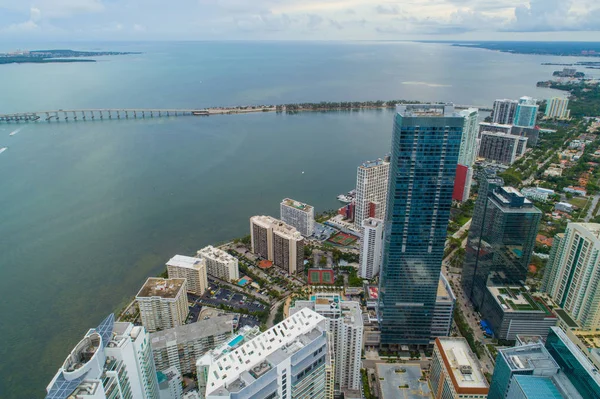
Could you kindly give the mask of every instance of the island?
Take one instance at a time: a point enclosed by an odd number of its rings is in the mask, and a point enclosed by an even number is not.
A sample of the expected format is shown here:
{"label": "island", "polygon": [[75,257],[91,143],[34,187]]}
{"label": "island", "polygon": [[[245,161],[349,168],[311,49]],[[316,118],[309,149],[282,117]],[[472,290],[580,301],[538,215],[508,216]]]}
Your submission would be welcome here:
{"label": "island", "polygon": [[504,42],[483,41],[479,42],[446,42],[458,47],[464,47],[485,49],[516,54],[527,54],[556,56],[572,56],[595,57],[600,57],[600,43],[594,42]]}
{"label": "island", "polygon": [[64,49],[53,49],[51,50],[18,51],[9,53],[0,53],[0,64],[27,63],[61,63],[84,62],[97,62],[89,57],[142,54],[138,52],[125,52],[103,51],[80,51]]}

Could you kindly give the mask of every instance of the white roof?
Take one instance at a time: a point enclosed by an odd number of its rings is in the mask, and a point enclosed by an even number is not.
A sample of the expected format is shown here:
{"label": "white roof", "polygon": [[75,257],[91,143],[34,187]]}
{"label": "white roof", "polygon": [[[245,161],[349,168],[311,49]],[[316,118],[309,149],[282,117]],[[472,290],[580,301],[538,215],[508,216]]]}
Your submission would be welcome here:
{"label": "white roof", "polygon": [[193,268],[193,269],[197,268],[196,264],[197,265],[202,262],[202,259],[194,257],[190,257],[181,255],[176,255],[168,261],[166,265],[171,266],[187,268]]}
{"label": "white roof", "polygon": [[[488,388],[489,386],[482,371],[480,363],[470,349],[467,342],[464,338],[450,338],[440,337],[438,339],[443,349],[442,355],[446,358],[451,367],[448,372],[453,374],[458,385],[458,388]],[[463,374],[460,367],[470,367],[470,374]]]}
{"label": "white roof", "polygon": [[231,383],[238,379],[241,373],[250,370],[265,359],[269,355],[293,342],[299,337],[311,331],[319,325],[326,318],[309,309],[305,308],[276,325],[233,351],[225,354],[212,362],[208,375],[207,386],[207,394]]}

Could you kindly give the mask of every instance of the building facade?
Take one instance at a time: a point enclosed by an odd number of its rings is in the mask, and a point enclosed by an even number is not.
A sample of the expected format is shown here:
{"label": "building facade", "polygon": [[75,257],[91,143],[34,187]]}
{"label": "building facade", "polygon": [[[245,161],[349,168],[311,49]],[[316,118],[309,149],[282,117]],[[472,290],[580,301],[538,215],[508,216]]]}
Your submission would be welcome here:
{"label": "building facade", "polygon": [[335,377],[334,384],[336,395],[347,390],[360,392],[361,384],[360,370],[361,366],[361,353],[363,346],[363,322],[361,308],[359,302],[343,301],[338,294],[313,294],[309,300],[295,302],[294,307],[290,308],[290,316],[304,309],[308,308],[326,318],[328,322],[328,328],[331,335],[335,357]]}
{"label": "building facade", "polygon": [[392,149],[387,211],[385,222],[384,254],[380,276],[379,303],[378,308],[380,320],[381,342],[384,346],[397,347],[401,345],[428,345],[431,337],[431,328],[451,206],[454,181],[465,118],[454,112],[454,105],[403,105],[397,107],[392,138]]}
{"label": "building facade", "polygon": [[600,224],[590,223],[569,223],[565,232],[555,237],[543,278],[541,290],[549,295],[556,304],[568,312],[574,320],[580,324],[584,329],[600,329]]}
{"label": "building facade", "polygon": [[209,351],[224,343],[231,337],[233,328],[233,315],[211,317],[208,321],[201,321],[149,334],[150,338],[155,365],[158,370],[164,370],[174,366],[182,374],[196,373],[196,361]]}
{"label": "building facade", "polygon": [[308,237],[312,236],[314,232],[314,208],[311,206],[301,202],[286,198],[280,203],[280,216],[282,221],[298,230],[303,236]]}
{"label": "building facade", "polygon": [[199,360],[197,367],[200,375],[206,376],[205,399],[267,399],[276,398],[299,399],[324,399],[331,398],[333,393],[329,391],[332,387],[332,362],[329,336],[327,330],[327,322],[324,317],[308,309],[303,309],[233,351],[220,356],[214,356],[209,353]]}
{"label": "building facade", "polygon": [[492,115],[492,119],[494,123],[510,125],[514,123],[516,111],[517,109],[518,101],[514,100],[506,99],[497,99],[494,103]]}
{"label": "building facade", "polygon": [[250,221],[252,252],[260,257],[275,262],[273,263],[291,275],[303,270],[304,248],[304,240],[300,232],[283,222],[269,216],[253,216]]}
{"label": "building facade", "polygon": [[143,325],[147,330],[151,332],[173,328],[184,324],[188,315],[187,294],[187,286],[186,279],[174,279],[148,278],[146,282],[135,297],[138,304]]}
{"label": "building facade", "polygon": [[357,175],[356,192],[354,214],[354,225],[357,230],[361,229],[363,220],[369,218],[385,219],[386,210],[387,192],[388,188],[390,164],[388,157],[384,159],[379,159],[361,164],[357,170]]}
{"label": "building facade", "polygon": [[568,98],[554,97],[547,100],[546,110],[545,113],[545,117],[551,119],[568,119],[570,115],[570,112],[568,108],[569,100]]}
{"label": "building facade", "polygon": [[383,233],[384,225],[383,220],[372,218],[366,218],[362,224],[362,234],[360,250],[359,265],[360,263],[359,275],[361,278],[371,280],[379,273],[381,262],[383,246]]}
{"label": "building facade", "polygon": [[537,104],[537,100],[530,97],[525,96],[520,99],[516,109],[514,125],[522,127],[535,127],[537,120],[537,115],[539,108]]}
{"label": "building facade", "polygon": [[204,294],[208,287],[207,272],[206,263],[204,259],[179,255],[176,255],[168,261],[166,265],[169,279],[186,279],[187,292],[200,296]]}
{"label": "building facade", "polygon": [[207,274],[216,278],[230,282],[239,280],[239,262],[237,258],[218,248],[209,245],[197,252],[197,257],[204,259],[206,266]]}
{"label": "building facade", "polygon": [[182,383],[183,381],[182,376],[178,369],[174,367],[170,367],[166,369],[157,372],[157,376],[159,388],[159,395],[160,399],[183,399],[183,392]]}
{"label": "building facade", "polygon": [[496,299],[490,297],[489,286],[523,285],[525,281],[542,214],[537,208],[518,191],[511,187],[503,187],[503,181],[492,173],[483,172],[479,182],[479,192],[466,245],[466,253],[461,281],[464,293],[471,301],[477,310],[483,310],[485,301],[489,303],[488,309],[495,307]]}
{"label": "building facade", "polygon": [[456,303],[456,297],[448,281],[444,275],[441,272],[438,287],[431,328],[431,341],[438,337],[445,337],[449,336],[452,325],[454,308]]}
{"label": "building facade", "polygon": [[509,134],[494,132],[489,132],[485,131],[481,133],[481,141],[479,149],[479,156],[486,159],[486,160],[493,161],[507,165],[512,165],[522,154],[526,148],[526,143],[524,143],[522,139],[527,139],[522,137]]}
{"label": "building facade", "polygon": [[[470,108],[459,113],[464,119],[463,135],[462,135],[457,169],[453,199],[463,202],[469,199],[473,173],[473,166],[478,153],[478,125],[479,113],[477,108]],[[464,178],[459,179],[458,176],[464,173]]]}
{"label": "building facade", "polygon": [[457,399],[486,398],[489,390],[489,386],[479,362],[471,350],[465,338],[437,338],[435,341],[434,349],[429,380],[433,393],[433,397],[440,399]]}
{"label": "building facade", "polygon": [[69,398],[86,399],[160,399],[156,371],[152,358],[152,351],[149,343],[148,334],[144,328],[130,323],[117,323],[112,313],[96,329],[90,329],[70,353],[46,389],[47,391],[46,399],[65,399]]}

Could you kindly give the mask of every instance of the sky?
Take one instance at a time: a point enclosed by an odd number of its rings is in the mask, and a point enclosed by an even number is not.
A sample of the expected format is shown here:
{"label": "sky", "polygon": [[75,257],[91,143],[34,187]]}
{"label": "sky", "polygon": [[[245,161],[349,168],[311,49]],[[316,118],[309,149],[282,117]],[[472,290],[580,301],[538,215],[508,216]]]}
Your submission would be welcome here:
{"label": "sky", "polygon": [[0,0],[0,41],[55,40],[318,40],[566,40],[600,41],[600,1],[595,0],[293,0]]}

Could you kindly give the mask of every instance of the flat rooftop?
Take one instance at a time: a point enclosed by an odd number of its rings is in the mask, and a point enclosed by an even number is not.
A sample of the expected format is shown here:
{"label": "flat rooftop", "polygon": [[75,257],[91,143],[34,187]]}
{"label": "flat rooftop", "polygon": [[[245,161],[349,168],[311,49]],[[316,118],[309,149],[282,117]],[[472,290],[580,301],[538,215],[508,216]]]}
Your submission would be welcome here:
{"label": "flat rooftop", "polygon": [[452,373],[452,380],[456,383],[455,389],[476,388],[484,390],[490,389],[488,383],[482,371],[480,362],[471,350],[465,338],[451,338],[441,337],[436,339],[436,344],[442,355],[446,367],[450,366],[449,373]]}
{"label": "flat rooftop", "polygon": [[159,297],[167,299],[171,299],[176,298],[178,294],[181,290],[186,280],[177,278],[173,279],[153,278],[148,278],[136,296],[137,298],[152,297]]}
{"label": "flat rooftop", "polygon": [[225,251],[215,247],[209,245],[198,251],[197,252],[197,257],[204,257],[215,260],[227,262],[234,261],[237,259]]}
{"label": "flat rooftop", "polygon": [[185,268],[195,269],[202,264],[202,260],[196,257],[192,257],[180,255],[176,255],[170,259],[166,264],[167,266],[171,266]]}
{"label": "flat rooftop", "polygon": [[251,218],[251,222],[256,224],[261,227],[267,229],[272,228],[273,232],[284,238],[299,241],[303,239],[303,238],[300,232],[295,228],[278,219],[274,218],[270,216],[255,216]]}
{"label": "flat rooftop", "polygon": [[211,318],[205,321],[200,321],[157,332],[150,333],[150,339],[153,350],[165,348],[168,342],[175,341],[179,343],[187,342],[200,339],[206,337],[215,336],[223,334],[231,333],[232,329],[233,315],[226,315]]}
{"label": "flat rooftop", "polygon": [[396,106],[397,113],[404,117],[461,117],[461,115],[455,111],[453,104],[404,104]]}
{"label": "flat rooftop", "polygon": [[564,309],[558,308],[554,308],[554,312],[558,315],[561,320],[566,323],[569,328],[578,328],[580,327],[578,323],[574,320],[572,318]]}
{"label": "flat rooftop", "polygon": [[379,382],[382,399],[395,399],[399,398],[408,399],[430,399],[432,396],[427,380],[421,381],[422,376],[421,367],[418,365],[402,364],[377,364],[377,374],[379,378]]}
{"label": "flat rooftop", "polygon": [[389,162],[383,159],[379,158],[379,159],[368,161],[363,162],[359,167],[360,168],[370,168],[379,166],[384,165],[389,165]]}
{"label": "flat rooftop", "polygon": [[504,357],[504,359],[512,371],[521,371],[537,369],[539,371],[545,369],[552,373],[559,369],[559,366],[542,344],[532,344],[499,350],[499,354]]}
{"label": "flat rooftop", "polygon": [[291,199],[287,198],[283,200],[281,204],[284,205],[306,212],[311,212],[313,210],[313,206]]}
{"label": "flat rooftop", "polygon": [[543,303],[541,299],[532,297],[528,291],[524,288],[520,287],[502,286],[488,286],[488,289],[493,296],[505,312],[543,312],[549,317],[554,317],[554,315],[550,309]]}

